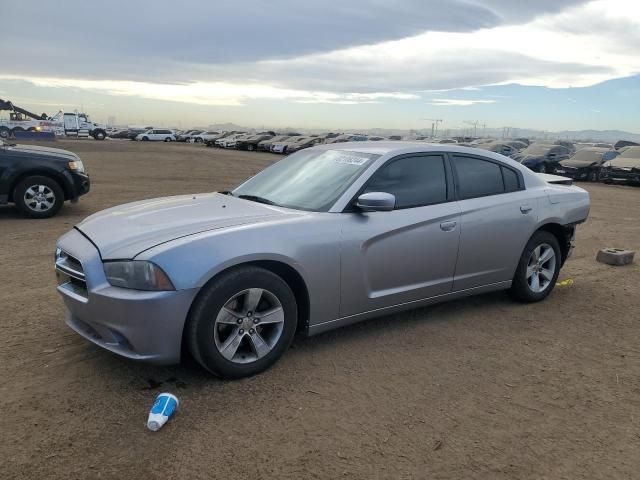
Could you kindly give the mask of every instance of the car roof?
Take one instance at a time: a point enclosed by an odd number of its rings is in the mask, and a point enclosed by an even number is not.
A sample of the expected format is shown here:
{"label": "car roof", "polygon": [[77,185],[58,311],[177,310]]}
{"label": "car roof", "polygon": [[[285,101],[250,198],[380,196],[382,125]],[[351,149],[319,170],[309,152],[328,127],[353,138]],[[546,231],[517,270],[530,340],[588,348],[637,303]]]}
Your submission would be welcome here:
{"label": "car roof", "polygon": [[589,152],[604,153],[612,150],[612,148],[599,147],[595,147],[592,146],[588,147],[584,147],[577,151],[580,152],[584,151]]}
{"label": "car roof", "polygon": [[314,147],[314,149],[333,150],[345,150],[354,152],[367,153],[381,155],[398,155],[408,153],[437,152],[444,152],[473,154],[496,159],[504,162],[507,157],[484,149],[461,146],[457,144],[438,144],[423,142],[397,141],[359,141],[357,142],[350,142],[326,144]]}

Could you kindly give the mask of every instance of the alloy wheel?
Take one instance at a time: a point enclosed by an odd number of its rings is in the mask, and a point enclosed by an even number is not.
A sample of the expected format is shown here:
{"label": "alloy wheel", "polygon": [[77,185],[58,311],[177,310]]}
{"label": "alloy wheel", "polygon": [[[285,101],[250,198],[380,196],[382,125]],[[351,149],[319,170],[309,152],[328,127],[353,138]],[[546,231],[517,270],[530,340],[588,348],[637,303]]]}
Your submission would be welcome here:
{"label": "alloy wheel", "polygon": [[536,293],[540,293],[546,290],[553,280],[556,268],[556,257],[555,252],[551,245],[546,243],[542,243],[533,250],[528,261],[527,268],[527,283],[532,292]]}
{"label": "alloy wheel", "polygon": [[36,212],[44,212],[49,210],[55,205],[55,194],[52,189],[45,185],[33,185],[26,190],[23,196],[25,205],[30,209]]}
{"label": "alloy wheel", "polygon": [[214,327],[214,342],[217,349],[224,358],[234,363],[251,363],[267,355],[276,345],[282,334],[284,326],[284,312],[281,302],[274,294],[267,290],[259,288],[251,288],[237,293],[226,302],[216,317]]}

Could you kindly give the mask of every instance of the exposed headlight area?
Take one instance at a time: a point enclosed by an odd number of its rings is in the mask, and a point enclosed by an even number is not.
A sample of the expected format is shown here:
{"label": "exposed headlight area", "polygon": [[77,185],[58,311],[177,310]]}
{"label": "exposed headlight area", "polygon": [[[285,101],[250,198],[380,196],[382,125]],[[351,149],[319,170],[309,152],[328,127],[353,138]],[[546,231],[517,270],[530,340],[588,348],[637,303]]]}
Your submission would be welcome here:
{"label": "exposed headlight area", "polygon": [[80,173],[84,173],[85,169],[82,160],[77,159],[79,160],[69,161],[68,163],[68,167],[69,169]]}
{"label": "exposed headlight area", "polygon": [[106,277],[110,284],[117,287],[139,290],[150,291],[165,291],[176,290],[166,273],[159,267],[150,261],[108,261],[103,264]]}

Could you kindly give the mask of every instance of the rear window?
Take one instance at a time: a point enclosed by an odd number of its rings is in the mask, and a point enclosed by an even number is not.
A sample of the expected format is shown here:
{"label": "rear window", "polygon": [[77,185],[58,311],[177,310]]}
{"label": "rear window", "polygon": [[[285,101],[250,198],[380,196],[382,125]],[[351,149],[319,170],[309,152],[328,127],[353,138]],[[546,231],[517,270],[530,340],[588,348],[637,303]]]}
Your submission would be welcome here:
{"label": "rear window", "polygon": [[461,199],[466,199],[504,193],[505,191],[503,176],[500,165],[492,162],[470,157],[454,156],[453,161],[457,176],[458,182],[458,192]]}
{"label": "rear window", "polygon": [[519,190],[520,188],[519,178],[516,172],[506,167],[501,167],[504,182],[505,192],[513,192]]}

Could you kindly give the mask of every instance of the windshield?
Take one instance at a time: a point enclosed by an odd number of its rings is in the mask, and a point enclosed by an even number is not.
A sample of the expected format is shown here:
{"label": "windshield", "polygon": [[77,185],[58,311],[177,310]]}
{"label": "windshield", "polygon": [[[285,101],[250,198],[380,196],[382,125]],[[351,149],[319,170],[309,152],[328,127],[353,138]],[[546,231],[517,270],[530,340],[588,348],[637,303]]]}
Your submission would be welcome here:
{"label": "windshield", "polygon": [[296,209],[315,211],[328,211],[337,200],[346,190],[366,169],[380,155],[340,150],[304,150],[291,155],[259,173],[241,185],[231,193],[235,196],[244,195],[261,198],[280,206]]}

